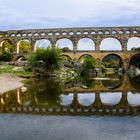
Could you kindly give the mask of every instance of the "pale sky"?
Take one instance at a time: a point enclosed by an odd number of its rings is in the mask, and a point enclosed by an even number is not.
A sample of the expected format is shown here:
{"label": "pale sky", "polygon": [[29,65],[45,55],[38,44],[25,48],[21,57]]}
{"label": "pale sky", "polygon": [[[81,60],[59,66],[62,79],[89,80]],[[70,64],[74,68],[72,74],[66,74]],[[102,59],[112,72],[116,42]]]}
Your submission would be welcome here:
{"label": "pale sky", "polygon": [[[42,28],[75,27],[85,27],[118,26],[139,26],[140,24],[140,0],[68,0],[15,0],[0,0],[0,30],[26,29],[37,28]],[[137,44],[140,46],[138,43]]]}
{"label": "pale sky", "polygon": [[18,29],[37,28],[61,27],[82,27],[109,26],[115,26],[136,25],[140,25],[140,0],[68,0],[70,1],[64,0],[11,0],[0,0],[0,30]]}

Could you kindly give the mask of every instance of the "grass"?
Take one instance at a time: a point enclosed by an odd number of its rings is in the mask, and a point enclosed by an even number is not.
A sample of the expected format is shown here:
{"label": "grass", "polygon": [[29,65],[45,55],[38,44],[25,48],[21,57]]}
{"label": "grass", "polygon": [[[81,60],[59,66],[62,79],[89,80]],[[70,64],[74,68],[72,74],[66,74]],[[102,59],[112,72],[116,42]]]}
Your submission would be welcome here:
{"label": "grass", "polygon": [[11,65],[5,64],[1,64],[0,67],[0,74],[13,74],[20,77],[26,77],[24,78],[33,77],[34,76],[32,72],[30,71],[25,70],[23,67],[19,67]]}

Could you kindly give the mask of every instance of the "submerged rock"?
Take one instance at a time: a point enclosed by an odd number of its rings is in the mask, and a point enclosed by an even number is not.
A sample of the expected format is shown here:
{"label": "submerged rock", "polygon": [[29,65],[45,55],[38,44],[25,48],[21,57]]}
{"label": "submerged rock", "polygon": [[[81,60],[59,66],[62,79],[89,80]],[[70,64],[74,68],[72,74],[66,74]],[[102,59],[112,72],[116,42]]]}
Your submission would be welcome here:
{"label": "submerged rock", "polygon": [[63,80],[67,80],[67,79],[71,80],[77,77],[78,75],[79,74],[75,71],[69,68],[62,68],[59,75],[61,76],[59,77]]}

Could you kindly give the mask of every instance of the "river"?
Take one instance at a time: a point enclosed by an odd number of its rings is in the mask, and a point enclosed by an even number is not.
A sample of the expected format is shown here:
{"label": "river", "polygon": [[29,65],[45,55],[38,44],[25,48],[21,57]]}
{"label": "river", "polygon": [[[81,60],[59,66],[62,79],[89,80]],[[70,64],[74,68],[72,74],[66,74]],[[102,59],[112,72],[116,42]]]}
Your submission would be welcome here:
{"label": "river", "polygon": [[126,75],[122,76],[116,75],[112,75],[102,78],[88,79],[78,78],[74,80],[70,81],[61,81],[57,79],[32,79],[25,81],[24,87],[0,95],[0,138],[3,140],[40,140],[95,140],[139,140],[140,132],[140,76],[134,77],[130,77]]}

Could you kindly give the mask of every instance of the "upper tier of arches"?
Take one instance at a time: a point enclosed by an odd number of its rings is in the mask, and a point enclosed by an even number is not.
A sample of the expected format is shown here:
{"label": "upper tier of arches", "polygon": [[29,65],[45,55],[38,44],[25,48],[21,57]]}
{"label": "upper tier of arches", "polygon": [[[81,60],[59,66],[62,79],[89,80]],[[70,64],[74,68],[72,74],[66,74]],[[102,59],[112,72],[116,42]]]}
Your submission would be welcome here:
{"label": "upper tier of arches", "polygon": [[31,29],[33,30],[26,30],[12,31],[4,32],[5,37],[7,34],[10,37],[36,37],[53,36],[81,36],[85,35],[83,36],[90,35],[101,35],[99,36],[106,35],[114,35],[112,36],[121,35],[136,35],[140,33],[140,31],[139,27],[107,27],[109,28],[103,27],[99,27],[101,28],[74,28],[58,29],[46,29],[38,30],[40,29],[35,30]]}

